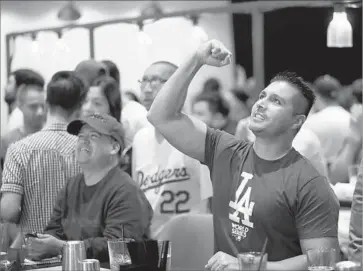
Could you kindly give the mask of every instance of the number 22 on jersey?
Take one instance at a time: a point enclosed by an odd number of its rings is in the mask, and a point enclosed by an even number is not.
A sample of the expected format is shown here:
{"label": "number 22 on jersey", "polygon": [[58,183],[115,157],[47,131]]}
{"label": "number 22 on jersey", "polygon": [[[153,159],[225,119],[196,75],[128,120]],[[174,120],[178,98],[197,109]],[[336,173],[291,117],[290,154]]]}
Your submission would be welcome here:
{"label": "number 22 on jersey", "polygon": [[184,190],[180,191],[174,192],[170,190],[165,190],[161,195],[164,199],[164,200],[160,205],[160,213],[165,214],[178,214],[187,213],[190,211],[189,209],[184,207],[185,204],[187,204],[190,198],[189,192]]}
{"label": "number 22 on jersey", "polygon": [[[229,202],[229,207],[235,210],[231,213],[229,213],[229,219],[236,223],[240,224],[240,220],[243,225],[253,228],[254,226],[250,219],[253,213],[253,209],[255,203],[250,201],[251,193],[252,188],[250,186],[246,188],[248,181],[252,179],[253,175],[249,173],[243,172],[241,173],[242,180],[238,188],[235,193],[235,200]],[[241,221],[240,214],[242,214],[243,218]]]}

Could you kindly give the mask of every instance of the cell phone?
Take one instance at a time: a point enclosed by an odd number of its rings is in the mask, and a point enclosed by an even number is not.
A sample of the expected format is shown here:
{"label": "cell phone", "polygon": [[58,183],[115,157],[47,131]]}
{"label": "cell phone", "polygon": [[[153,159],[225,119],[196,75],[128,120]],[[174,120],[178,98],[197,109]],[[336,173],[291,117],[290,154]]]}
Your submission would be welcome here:
{"label": "cell phone", "polygon": [[26,233],[25,236],[26,238],[30,238],[30,237],[34,238],[38,237],[36,232],[32,232],[34,233]]}

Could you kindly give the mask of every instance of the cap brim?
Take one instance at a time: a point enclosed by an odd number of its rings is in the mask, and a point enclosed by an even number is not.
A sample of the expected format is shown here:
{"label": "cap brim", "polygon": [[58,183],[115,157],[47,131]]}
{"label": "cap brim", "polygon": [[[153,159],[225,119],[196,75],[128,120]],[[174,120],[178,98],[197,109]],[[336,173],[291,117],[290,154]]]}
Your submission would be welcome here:
{"label": "cap brim", "polygon": [[77,136],[79,133],[82,127],[85,123],[84,121],[80,120],[75,120],[70,123],[69,124],[67,127],[67,132],[73,135]]}

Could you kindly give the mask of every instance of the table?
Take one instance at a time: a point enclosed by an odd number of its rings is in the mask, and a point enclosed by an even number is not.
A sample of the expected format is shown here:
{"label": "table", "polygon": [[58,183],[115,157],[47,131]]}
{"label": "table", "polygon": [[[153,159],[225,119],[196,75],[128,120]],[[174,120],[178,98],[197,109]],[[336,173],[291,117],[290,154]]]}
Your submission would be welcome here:
{"label": "table", "polygon": [[[30,271],[62,271],[62,266],[56,266],[54,267],[41,268],[37,269],[30,269]],[[110,269],[100,268],[101,271],[110,271]]]}

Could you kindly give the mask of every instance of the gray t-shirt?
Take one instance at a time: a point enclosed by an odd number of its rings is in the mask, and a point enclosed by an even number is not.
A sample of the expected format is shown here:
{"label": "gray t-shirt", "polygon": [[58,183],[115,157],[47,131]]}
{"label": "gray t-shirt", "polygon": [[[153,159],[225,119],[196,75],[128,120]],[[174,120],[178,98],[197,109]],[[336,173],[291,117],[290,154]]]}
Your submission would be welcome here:
{"label": "gray t-shirt", "polygon": [[205,156],[205,163],[210,169],[213,186],[213,204],[215,247],[215,251],[221,251],[234,256],[238,253],[252,251],[261,251],[265,238],[269,240],[267,250],[269,261],[278,261],[303,254],[299,243],[301,239],[328,237],[337,237],[339,209],[339,202],[326,179],[319,174],[307,159],[306,159],[293,148],[286,156],[274,161],[267,161],[260,158],[255,153],[251,143],[243,142],[224,132],[208,128],[206,137]]}

